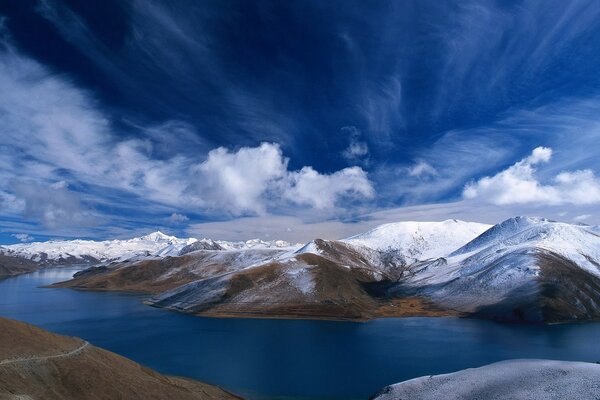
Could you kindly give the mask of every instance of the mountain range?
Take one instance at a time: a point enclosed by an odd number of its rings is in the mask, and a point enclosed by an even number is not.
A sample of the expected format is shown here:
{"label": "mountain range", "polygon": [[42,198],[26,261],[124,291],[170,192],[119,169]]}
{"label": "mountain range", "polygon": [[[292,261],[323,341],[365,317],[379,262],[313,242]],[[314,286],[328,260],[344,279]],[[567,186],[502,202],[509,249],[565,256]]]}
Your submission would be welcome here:
{"label": "mountain range", "polygon": [[600,318],[600,228],[529,217],[515,217],[493,226],[484,224],[454,220],[438,222],[401,222],[383,225],[365,233],[341,240],[316,239],[303,245],[293,245],[283,241],[263,242],[258,240],[232,243],[207,239],[180,239],[157,233],[131,240],[98,242],[84,241],[53,242],[5,246],[5,254],[20,259],[44,263],[81,260],[102,263],[77,274],[73,279],[56,286],[95,290],[139,291],[149,293],[148,304],[194,314],[212,316],[317,318],[361,320],[386,316],[450,315],[479,317],[507,321],[552,322]]}

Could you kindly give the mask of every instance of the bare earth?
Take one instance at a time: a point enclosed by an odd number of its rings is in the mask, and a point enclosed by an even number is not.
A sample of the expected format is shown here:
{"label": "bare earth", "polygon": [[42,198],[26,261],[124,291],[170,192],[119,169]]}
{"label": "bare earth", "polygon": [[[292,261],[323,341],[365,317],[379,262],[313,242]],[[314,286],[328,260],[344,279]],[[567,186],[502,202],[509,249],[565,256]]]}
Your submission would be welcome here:
{"label": "bare earth", "polygon": [[31,400],[35,399],[54,400],[68,400],[157,399],[205,400],[209,399],[228,400],[239,398],[217,387],[188,379],[165,376],[118,355],[98,348],[80,339],[53,334],[31,325],[0,317],[0,400]]}

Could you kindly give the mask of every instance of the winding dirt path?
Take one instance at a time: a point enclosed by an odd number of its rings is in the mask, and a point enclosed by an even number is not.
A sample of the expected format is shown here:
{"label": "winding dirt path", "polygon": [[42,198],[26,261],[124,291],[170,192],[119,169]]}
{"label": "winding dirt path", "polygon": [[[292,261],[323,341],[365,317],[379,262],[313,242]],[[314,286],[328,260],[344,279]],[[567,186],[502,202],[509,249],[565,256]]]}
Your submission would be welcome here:
{"label": "winding dirt path", "polygon": [[89,344],[86,340],[82,345],[75,349],[69,352],[54,355],[44,356],[37,356],[18,358],[4,360],[0,362],[0,366],[23,362],[38,361],[53,359],[64,358],[73,356],[85,350]]}

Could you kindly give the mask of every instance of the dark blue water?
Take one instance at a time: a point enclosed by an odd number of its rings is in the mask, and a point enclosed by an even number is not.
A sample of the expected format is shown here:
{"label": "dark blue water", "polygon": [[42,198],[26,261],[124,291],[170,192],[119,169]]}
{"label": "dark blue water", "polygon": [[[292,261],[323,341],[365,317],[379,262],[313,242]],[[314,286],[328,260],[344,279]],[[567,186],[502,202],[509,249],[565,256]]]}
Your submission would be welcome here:
{"label": "dark blue water", "polygon": [[82,337],[95,345],[111,350],[164,373],[190,377],[216,384],[252,399],[300,398],[313,399],[364,399],[386,385],[419,376],[449,372],[511,358],[545,358],[587,361],[600,360],[600,347],[596,344],[600,334],[600,323],[541,326],[504,325],[486,321],[439,318],[384,319],[365,323],[289,320],[231,319],[200,318],[166,311],[143,305],[139,296],[110,293],[85,292],[66,289],[45,289],[38,286],[69,278],[73,272],[71,268],[49,270],[0,281],[0,315],[36,324],[54,332]]}

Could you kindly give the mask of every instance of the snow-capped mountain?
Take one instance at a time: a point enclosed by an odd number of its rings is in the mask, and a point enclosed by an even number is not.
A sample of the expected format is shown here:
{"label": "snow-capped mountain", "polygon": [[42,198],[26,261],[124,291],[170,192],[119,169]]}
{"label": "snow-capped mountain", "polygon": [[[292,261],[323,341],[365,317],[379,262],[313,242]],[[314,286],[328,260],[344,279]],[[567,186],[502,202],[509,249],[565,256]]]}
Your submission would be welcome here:
{"label": "snow-capped mountain", "polygon": [[439,222],[423,222],[407,221],[382,225],[364,233],[353,236],[342,241],[349,244],[360,245],[379,251],[392,251],[399,252],[407,258],[414,260],[421,260],[442,257],[462,246],[489,229],[491,225],[463,221],[452,219]]}
{"label": "snow-capped mountain", "polygon": [[193,242],[179,251],[186,256],[169,259],[158,258],[135,263],[122,263],[80,274],[65,286],[144,291],[155,295],[147,302],[157,306],[206,315],[258,315],[361,319],[384,316],[432,315],[466,315],[505,320],[554,321],[600,318],[600,230],[596,227],[556,222],[539,218],[515,217],[493,226],[452,220],[437,222],[404,222],[383,225],[368,232],[339,241],[316,239],[299,248],[256,241],[236,244],[205,239]]}
{"label": "snow-capped mountain", "polygon": [[422,263],[414,268],[412,276],[405,283],[405,287],[419,287],[418,292],[442,304],[465,312],[489,314],[494,317],[505,319],[556,320],[585,318],[594,315],[600,318],[600,237],[595,227],[562,223],[540,218],[514,217],[494,226],[470,242],[453,252],[440,263]]}
{"label": "snow-capped mountain", "polygon": [[300,247],[281,240],[265,241],[258,239],[236,242],[209,239],[181,238],[167,235],[159,231],[147,235],[130,239],[98,241],[88,240],[58,240],[17,244],[0,247],[0,254],[9,257],[13,257],[30,260],[42,265],[50,265],[120,261],[147,258],[160,258],[170,256],[177,256],[200,250],[218,250],[222,251],[233,250],[266,249],[293,249]]}
{"label": "snow-capped mountain", "polygon": [[158,231],[144,236],[125,240],[109,240],[103,241],[81,240],[58,240],[43,242],[24,243],[4,246],[6,253],[12,256],[28,259],[43,264],[54,264],[88,262],[122,261],[134,258],[147,257],[161,257],[178,255],[182,248],[197,241],[197,239],[191,238],[183,239],[167,235]]}

